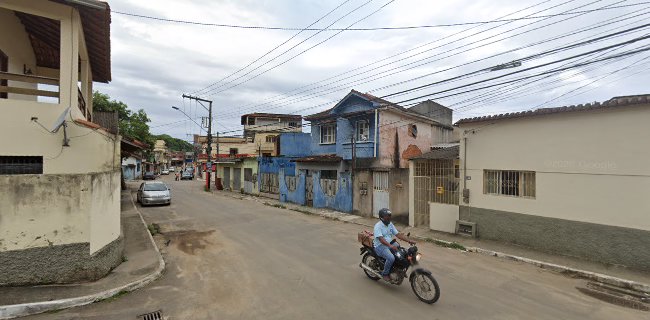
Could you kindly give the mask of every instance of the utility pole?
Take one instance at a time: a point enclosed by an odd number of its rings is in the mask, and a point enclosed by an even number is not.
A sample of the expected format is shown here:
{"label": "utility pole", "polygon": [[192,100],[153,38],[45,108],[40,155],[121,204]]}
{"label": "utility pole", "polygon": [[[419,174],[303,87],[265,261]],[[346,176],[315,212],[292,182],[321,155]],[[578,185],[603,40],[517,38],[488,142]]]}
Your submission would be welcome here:
{"label": "utility pole", "polygon": [[[206,191],[210,191],[210,181],[212,169],[212,155],[211,157],[212,146],[211,148],[212,140],[211,128],[212,122],[212,102],[214,101],[204,99],[194,96],[183,94],[182,97],[192,100],[195,100],[208,111],[209,115],[208,120],[207,145],[207,154],[208,158],[206,164]],[[205,102],[209,104],[209,106],[205,107],[202,102]]]}

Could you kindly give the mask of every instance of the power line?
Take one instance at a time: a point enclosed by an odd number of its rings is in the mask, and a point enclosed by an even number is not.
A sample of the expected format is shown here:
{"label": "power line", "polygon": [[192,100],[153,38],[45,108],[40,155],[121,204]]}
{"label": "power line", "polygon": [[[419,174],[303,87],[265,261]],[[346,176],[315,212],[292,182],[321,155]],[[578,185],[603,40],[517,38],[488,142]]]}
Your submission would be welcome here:
{"label": "power line", "polygon": [[[234,88],[250,81],[295,59],[297,57],[328,41],[345,31],[345,30],[338,31],[332,35],[310,47],[287,59],[247,79],[243,81],[227,87],[216,92],[211,94],[211,96],[228,90]],[[390,0],[380,7],[362,18],[357,20],[349,25],[347,28],[351,27],[360,22],[372,16],[396,0]],[[237,80],[250,73],[250,72],[235,79],[229,83],[232,83]],[[207,91],[203,93],[206,94],[215,90],[219,88],[218,87]],[[266,63],[258,67],[258,68],[264,66]]]}
{"label": "power line", "polygon": [[[427,64],[447,58],[494,43],[508,39],[531,31],[540,29],[548,26],[554,24],[575,18],[576,17],[570,17],[570,18],[535,28],[531,30],[527,30],[504,38],[459,52],[448,55],[445,57],[424,63],[405,69],[403,68],[405,67],[421,61],[427,60],[439,55],[442,53],[404,65],[397,67],[369,76],[331,88],[310,94],[306,97],[302,97],[284,102],[285,103],[298,102],[308,100],[314,97],[318,97],[318,94],[323,92],[327,93],[339,91],[335,89],[357,84],[362,84],[376,80],[380,78],[363,82],[359,82],[366,79],[372,79],[381,75],[384,74],[382,77],[388,76],[384,73],[394,70],[399,70],[395,72],[388,74],[388,75],[392,75],[412,69]],[[501,55],[555,40],[590,30],[597,27],[587,27],[580,31],[576,31],[557,37],[552,38],[515,49],[510,50],[489,57],[476,60],[471,62],[458,65],[454,67],[428,74],[427,76],[446,71],[466,65]],[[358,73],[348,77],[315,87],[311,89],[304,90],[284,98],[273,100],[276,101],[281,101],[293,96],[331,85],[353,77],[367,73],[368,72]],[[489,37],[466,44],[444,52],[445,53],[466,47],[478,42],[483,41],[508,32],[521,29],[521,27],[511,29]],[[459,41],[460,40],[456,40],[431,49],[406,57],[409,58],[437,48]],[[400,61],[397,61],[384,64],[369,71],[375,70],[381,67],[389,65]],[[269,104],[274,101],[270,101],[270,102],[258,104],[252,107],[263,106]],[[410,80],[400,82],[397,84],[400,84],[424,77],[424,75]],[[336,78],[334,77],[314,83],[314,84],[321,83],[329,79]],[[485,32],[486,30],[476,33],[471,36]],[[370,91],[375,91],[384,88],[374,89]],[[529,25],[539,22],[539,21],[530,23],[527,25]],[[612,23],[603,24],[599,27]],[[346,74],[347,72],[342,73],[338,75]],[[541,11],[548,10],[549,9],[545,9]],[[309,85],[302,87],[308,87]],[[232,114],[226,114],[227,116]]]}
{"label": "power line", "polygon": [[[479,21],[442,24],[407,26],[385,27],[351,28],[346,29],[338,28],[311,28],[311,24],[308,28],[289,27],[258,26],[213,23],[176,19],[156,17],[152,16],[112,10],[111,12],[116,14],[158,21],[192,25],[216,27],[231,28],[239,29],[297,31],[366,31],[389,30],[402,30],[421,29],[475,25],[504,22],[525,20],[543,18],[564,15],[578,14],[584,12],[594,12],[589,10],[571,13],[563,13],[551,15],[546,15],[509,19],[502,19]],[[650,3],[648,2],[641,2],[643,3],[631,4],[598,10],[608,10],[618,8],[630,7]]]}
{"label": "power line", "polygon": [[345,0],[336,7],[315,21],[305,28],[302,29],[297,33],[292,36],[291,37],[275,47],[256,59],[244,67],[217,81],[199,90],[193,92],[190,94],[195,94],[210,88],[219,83],[227,79],[244,70],[257,62],[273,52],[285,44],[292,40],[312,26],[319,22],[325,18],[345,4],[351,0]]}
{"label": "power line", "polygon": [[[323,32],[324,31],[319,31],[294,45],[288,49],[268,60],[258,66],[236,78],[224,84],[220,85],[208,90],[202,89],[203,92],[200,94],[204,95],[220,88],[224,86],[232,83],[248,75],[262,67],[270,63],[280,57],[286,54],[295,48]],[[344,15],[335,20],[328,25],[328,28],[350,15],[364,7],[369,4],[375,0],[368,0],[368,1],[358,6]],[[217,83],[210,85],[211,88],[213,86]]]}

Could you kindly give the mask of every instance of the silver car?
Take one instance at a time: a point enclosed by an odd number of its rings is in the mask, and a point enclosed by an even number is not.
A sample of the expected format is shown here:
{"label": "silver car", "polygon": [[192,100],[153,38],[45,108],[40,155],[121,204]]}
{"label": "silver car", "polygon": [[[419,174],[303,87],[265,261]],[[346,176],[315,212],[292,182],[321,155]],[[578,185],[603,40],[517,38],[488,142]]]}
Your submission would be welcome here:
{"label": "silver car", "polygon": [[137,192],[137,200],[141,205],[164,204],[168,205],[171,204],[171,194],[170,189],[165,183],[158,181],[146,181],[148,182],[143,182]]}

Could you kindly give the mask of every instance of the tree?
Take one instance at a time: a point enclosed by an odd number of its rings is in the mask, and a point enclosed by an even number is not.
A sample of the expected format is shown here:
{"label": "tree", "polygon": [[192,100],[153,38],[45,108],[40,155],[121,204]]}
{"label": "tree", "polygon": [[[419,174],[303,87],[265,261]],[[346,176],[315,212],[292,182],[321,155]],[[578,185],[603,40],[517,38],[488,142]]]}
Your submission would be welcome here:
{"label": "tree", "polygon": [[164,140],[166,143],[166,145],[170,150],[175,151],[182,151],[189,152],[193,151],[193,147],[192,144],[191,144],[186,141],[172,137],[166,134],[163,134],[159,135],[155,135],[154,138],[157,139]]}
{"label": "tree", "polygon": [[148,124],[151,121],[144,110],[140,109],[135,112],[130,111],[126,104],[120,101],[112,100],[109,95],[95,91],[93,94],[93,107],[95,111],[114,112],[118,112],[118,123],[120,134],[128,138],[138,140],[147,144],[152,148],[154,144],[154,137],[151,135]]}

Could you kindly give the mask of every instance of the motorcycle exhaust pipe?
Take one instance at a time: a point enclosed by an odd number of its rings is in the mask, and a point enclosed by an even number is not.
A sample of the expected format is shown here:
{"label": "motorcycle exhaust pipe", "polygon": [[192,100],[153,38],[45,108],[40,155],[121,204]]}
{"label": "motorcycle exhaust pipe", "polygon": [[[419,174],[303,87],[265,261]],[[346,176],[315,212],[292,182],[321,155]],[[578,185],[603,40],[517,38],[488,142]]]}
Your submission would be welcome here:
{"label": "motorcycle exhaust pipe", "polygon": [[382,277],[381,274],[377,273],[375,270],[368,266],[362,263],[360,263],[359,266],[360,267],[365,270],[369,272],[378,277]]}

